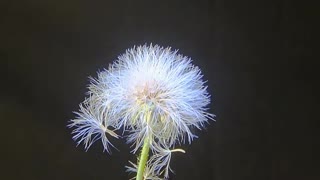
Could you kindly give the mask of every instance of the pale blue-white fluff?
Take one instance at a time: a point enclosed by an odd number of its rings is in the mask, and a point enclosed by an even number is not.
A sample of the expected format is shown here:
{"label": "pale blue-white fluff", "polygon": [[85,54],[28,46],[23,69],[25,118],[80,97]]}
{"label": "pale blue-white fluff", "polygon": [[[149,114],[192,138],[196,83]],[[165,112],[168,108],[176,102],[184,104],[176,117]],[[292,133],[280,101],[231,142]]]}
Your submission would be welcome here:
{"label": "pale blue-white fluff", "polygon": [[210,99],[206,86],[199,68],[191,64],[191,59],[181,55],[169,48],[165,48],[155,45],[145,45],[132,48],[128,50],[122,55],[107,69],[98,73],[98,78],[91,78],[91,83],[89,86],[89,96],[80,107],[77,118],[71,121],[70,127],[75,127],[74,134],[74,139],[84,143],[86,149],[90,147],[92,143],[98,139],[102,140],[105,150],[109,151],[110,142],[108,139],[109,135],[116,137],[115,131],[120,130],[128,134],[127,139],[128,143],[134,145],[133,152],[135,153],[142,145],[145,138],[150,139],[150,147],[153,153],[148,163],[154,163],[147,166],[158,174],[163,170],[166,178],[168,175],[171,153],[177,143],[179,144],[192,141],[195,136],[192,129],[194,128],[201,129],[208,120],[213,118],[213,115],[207,112]]}

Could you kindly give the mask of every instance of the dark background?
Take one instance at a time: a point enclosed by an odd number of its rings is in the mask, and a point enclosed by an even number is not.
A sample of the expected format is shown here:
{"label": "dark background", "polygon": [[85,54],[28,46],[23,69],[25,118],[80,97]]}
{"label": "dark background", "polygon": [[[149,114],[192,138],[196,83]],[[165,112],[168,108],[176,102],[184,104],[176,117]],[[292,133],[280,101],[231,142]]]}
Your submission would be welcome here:
{"label": "dark background", "polygon": [[319,179],[319,151],[316,147],[320,136],[315,134],[319,129],[316,123],[319,100],[315,97],[319,92],[315,87],[319,80],[316,75],[315,54],[313,47],[315,43],[316,26],[319,22],[318,13],[319,7],[303,1],[296,2],[287,0],[249,1],[224,0],[208,1],[130,1],[40,0],[10,1],[2,0],[0,4],[1,16],[0,27],[1,89],[0,93],[1,147],[1,168],[0,179],[129,179],[124,167],[129,159],[135,162],[135,157],[129,154],[129,148],[124,142],[113,141],[120,151],[113,150],[112,156],[102,152],[102,145],[98,142],[86,153],[83,146],[76,147],[66,126],[68,120],[74,117],[73,112],[84,99],[89,76],[95,76],[97,71],[107,67],[119,55],[132,46],[152,43],[164,46],[170,46],[193,59],[195,64],[201,68],[212,96],[211,112],[217,115],[217,121],[208,126],[190,146],[185,144],[186,154],[174,154],[171,165],[175,172],[170,179],[258,180],[263,179]]}

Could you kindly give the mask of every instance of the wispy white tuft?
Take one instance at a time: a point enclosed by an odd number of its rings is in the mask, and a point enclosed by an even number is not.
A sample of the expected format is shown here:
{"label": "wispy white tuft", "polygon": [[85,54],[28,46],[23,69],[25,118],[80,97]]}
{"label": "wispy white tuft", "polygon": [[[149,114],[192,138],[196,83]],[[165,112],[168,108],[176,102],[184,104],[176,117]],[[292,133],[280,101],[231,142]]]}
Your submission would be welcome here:
{"label": "wispy white tuft", "polygon": [[155,45],[145,45],[132,48],[128,50],[122,55],[107,69],[98,73],[98,78],[91,78],[91,82],[88,94],[91,96],[80,107],[80,111],[77,119],[71,121],[70,127],[75,127],[74,134],[74,139],[78,139],[78,143],[84,142],[86,150],[98,139],[102,140],[105,149],[108,153],[110,142],[105,133],[115,137],[119,137],[110,129],[121,129],[128,133],[127,142],[133,145],[133,154],[142,146],[145,138],[150,139],[150,148],[154,154],[150,160],[154,165],[149,164],[150,170],[157,174],[164,172],[164,176],[168,177],[171,154],[172,150],[177,144],[190,143],[196,136],[193,132],[192,128],[202,129],[205,124],[209,119],[213,119],[213,115],[207,112],[210,99],[205,83],[202,79],[203,75],[198,67],[191,64],[192,60],[173,51],[169,48],[165,48]]}
{"label": "wispy white tuft", "polygon": [[[143,179],[146,180],[160,180],[163,178],[157,177],[159,176],[155,174],[155,171],[152,171],[148,165],[145,168],[143,175]],[[137,168],[139,167],[135,164],[129,161],[129,164],[130,162],[131,166],[126,166],[127,172],[132,173],[137,173]],[[129,180],[137,179],[136,178],[136,177],[134,177]]]}
{"label": "wispy white tuft", "polygon": [[164,178],[168,178],[169,176],[169,172],[173,170],[170,168],[170,164],[171,158],[173,152],[180,152],[185,153],[185,151],[181,149],[175,149],[171,150],[166,148],[160,147],[160,146],[156,144],[155,146],[157,147],[154,151],[148,162],[149,167],[150,165],[150,170],[155,173],[164,176]]}
{"label": "wispy white tuft", "polygon": [[[72,120],[68,126],[74,128],[72,132],[73,135],[74,133],[73,139],[77,141],[79,146],[80,142],[84,144],[86,150],[88,150],[94,142],[100,139],[102,142],[105,151],[110,152],[109,146],[112,145],[106,135],[108,134],[118,139],[118,135],[108,128],[109,128],[108,124],[104,115],[97,111],[96,110],[92,104],[88,103],[88,99],[86,99],[86,101],[82,104],[80,104],[80,107],[79,112],[75,112],[76,115],[77,113],[77,118]],[[88,98],[92,100],[92,97]]]}

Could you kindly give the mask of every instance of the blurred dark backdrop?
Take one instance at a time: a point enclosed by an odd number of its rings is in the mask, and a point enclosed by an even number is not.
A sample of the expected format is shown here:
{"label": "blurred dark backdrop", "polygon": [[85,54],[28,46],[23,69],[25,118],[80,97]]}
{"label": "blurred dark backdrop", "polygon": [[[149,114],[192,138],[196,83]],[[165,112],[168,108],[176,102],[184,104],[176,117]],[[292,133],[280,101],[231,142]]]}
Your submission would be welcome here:
{"label": "blurred dark backdrop", "polygon": [[98,142],[86,153],[82,146],[77,147],[70,134],[71,130],[66,128],[67,121],[74,117],[72,111],[77,111],[79,103],[83,101],[89,76],[95,76],[97,71],[107,67],[119,55],[132,46],[148,43],[170,46],[193,59],[195,64],[201,68],[212,96],[211,112],[217,115],[217,121],[208,126],[190,146],[183,146],[187,154],[174,154],[171,166],[176,173],[171,175],[171,179],[227,180],[298,179],[319,179],[319,161],[316,149],[319,137],[316,133],[318,126],[314,122],[318,101],[315,96],[317,79],[314,52],[311,46],[315,43],[316,25],[319,19],[314,18],[320,9],[310,4],[286,0],[250,1],[223,0],[209,1],[114,1],[100,0],[96,1],[72,0],[23,0],[17,1],[1,0],[0,5],[0,32],[1,86],[0,90],[1,150],[1,168],[0,179],[129,179],[124,167],[131,160],[135,161],[135,157],[129,154],[129,147],[122,142],[114,142],[120,151],[113,150],[112,156],[102,152],[102,146]]}

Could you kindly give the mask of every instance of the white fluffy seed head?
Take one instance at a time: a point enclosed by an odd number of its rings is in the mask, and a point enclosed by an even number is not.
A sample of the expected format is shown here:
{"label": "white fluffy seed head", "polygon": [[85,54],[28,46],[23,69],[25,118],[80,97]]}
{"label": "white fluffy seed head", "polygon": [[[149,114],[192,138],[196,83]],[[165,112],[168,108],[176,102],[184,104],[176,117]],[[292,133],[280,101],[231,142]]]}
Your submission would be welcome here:
{"label": "white fluffy seed head", "polygon": [[[177,54],[177,51],[173,51],[169,48],[165,48],[155,45],[145,45],[132,48],[128,50],[115,61],[108,69],[98,73],[98,78],[91,78],[91,83],[89,86],[89,93],[90,97],[85,101],[86,107],[81,106],[78,119],[72,121],[69,127],[76,127],[74,138],[85,143],[86,148],[89,148],[96,138],[90,138],[94,134],[98,134],[96,137],[101,138],[107,151],[109,142],[104,133],[116,136],[113,131],[104,131],[110,127],[113,129],[118,129],[122,128],[129,133],[127,140],[130,143],[135,145],[133,152],[137,151],[142,145],[145,138],[150,139],[150,147],[155,153],[168,155],[169,149],[174,149],[176,143],[191,142],[195,136],[192,130],[193,127],[201,129],[205,123],[214,116],[207,112],[207,107],[210,102],[210,96],[208,93],[199,68],[191,64],[192,60],[190,58]],[[160,171],[157,167],[153,167],[154,170]],[[161,163],[161,167],[165,166]]]}
{"label": "white fluffy seed head", "polygon": [[[151,134],[156,139],[164,145],[170,147],[178,141],[183,142],[187,139],[190,143],[194,136],[190,128],[195,127],[200,129],[206,121],[212,117],[206,110],[206,106],[209,104],[210,100],[199,68],[191,64],[191,59],[187,57],[177,54],[177,51],[171,51],[170,48],[164,48],[157,46],[147,46],[145,45],[130,49],[124,54],[120,56],[116,62],[107,71],[99,73],[99,77],[90,89],[93,92],[97,92],[96,96],[100,96],[105,100],[101,102],[101,106],[108,106],[112,116],[119,118],[117,126],[123,126],[127,129],[131,129]],[[138,133],[132,133],[133,139],[142,135]],[[140,131],[144,129],[148,127],[148,131]]]}

